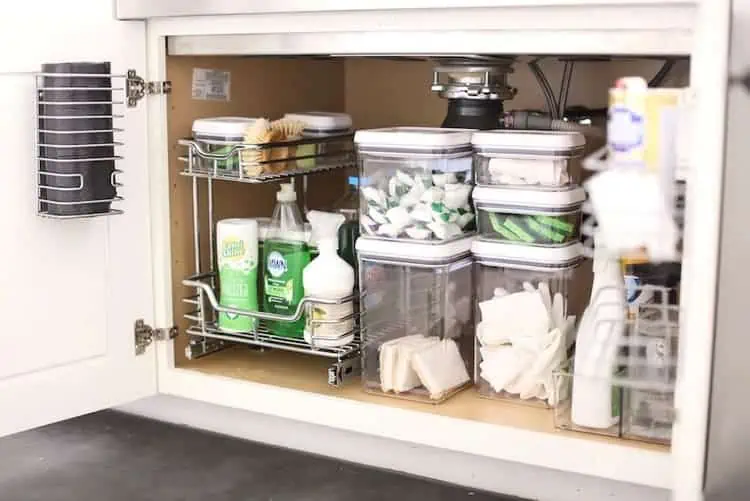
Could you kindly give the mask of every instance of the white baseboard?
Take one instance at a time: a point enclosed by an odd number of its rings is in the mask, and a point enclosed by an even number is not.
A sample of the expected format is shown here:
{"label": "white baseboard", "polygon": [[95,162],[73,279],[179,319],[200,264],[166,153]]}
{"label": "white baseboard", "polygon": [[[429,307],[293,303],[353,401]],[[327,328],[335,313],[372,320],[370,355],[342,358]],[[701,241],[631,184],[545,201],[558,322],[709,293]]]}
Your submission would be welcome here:
{"label": "white baseboard", "polygon": [[543,501],[669,501],[669,492],[664,490],[482,457],[355,433],[166,395],[158,395],[116,408],[121,411],[230,436],[310,453],[478,489]]}

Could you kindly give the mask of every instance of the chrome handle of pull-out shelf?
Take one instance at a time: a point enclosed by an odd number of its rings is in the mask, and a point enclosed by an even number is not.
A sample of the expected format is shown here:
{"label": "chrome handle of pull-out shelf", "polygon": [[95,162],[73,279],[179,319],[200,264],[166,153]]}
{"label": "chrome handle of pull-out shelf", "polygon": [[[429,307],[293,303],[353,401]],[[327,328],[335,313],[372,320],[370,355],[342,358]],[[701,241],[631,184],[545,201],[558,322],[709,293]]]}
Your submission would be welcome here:
{"label": "chrome handle of pull-out shelf", "polygon": [[213,289],[209,284],[198,280],[191,279],[182,280],[182,284],[189,287],[194,287],[203,291],[212,307],[218,312],[251,317],[267,321],[290,322],[295,322],[301,318],[307,304],[339,305],[355,300],[355,295],[350,295],[343,298],[333,300],[329,299],[316,298],[307,296],[303,297],[298,304],[294,314],[290,315],[283,315],[265,312],[247,310],[223,306],[219,304]]}

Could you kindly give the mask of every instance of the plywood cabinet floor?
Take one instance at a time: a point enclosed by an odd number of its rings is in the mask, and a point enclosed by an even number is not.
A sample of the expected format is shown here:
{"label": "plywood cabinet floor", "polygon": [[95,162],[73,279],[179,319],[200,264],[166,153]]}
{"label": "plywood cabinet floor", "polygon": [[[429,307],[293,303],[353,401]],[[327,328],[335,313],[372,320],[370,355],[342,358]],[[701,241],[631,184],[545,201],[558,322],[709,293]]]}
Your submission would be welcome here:
{"label": "plywood cabinet floor", "polygon": [[272,350],[260,351],[243,346],[235,346],[207,357],[178,363],[178,367],[195,370],[207,374],[226,377],[330,396],[472,421],[539,432],[563,434],[595,441],[608,441],[630,447],[667,451],[669,447],[633,441],[624,441],[597,435],[555,430],[552,411],[541,407],[481,398],[474,388],[468,388],[442,404],[434,405],[364,393],[358,376],[349,377],[341,387],[336,388],[328,385],[324,376],[330,363],[325,359]]}

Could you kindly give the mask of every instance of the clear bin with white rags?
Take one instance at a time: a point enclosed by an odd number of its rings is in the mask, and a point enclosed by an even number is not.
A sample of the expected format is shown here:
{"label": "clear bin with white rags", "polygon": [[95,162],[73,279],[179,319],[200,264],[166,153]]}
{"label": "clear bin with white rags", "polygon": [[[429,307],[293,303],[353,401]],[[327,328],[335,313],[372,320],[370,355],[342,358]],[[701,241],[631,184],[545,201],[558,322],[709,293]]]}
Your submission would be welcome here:
{"label": "clear bin with white rags", "polygon": [[478,186],[473,189],[472,199],[476,209],[479,234],[481,238],[528,245],[547,246],[567,245],[580,239],[580,228],[582,213],[582,206],[586,198],[585,189],[575,186],[562,187],[556,190],[541,190],[498,187]]}
{"label": "clear bin with white rags", "polygon": [[305,112],[288,113],[284,115],[284,119],[302,122],[304,126],[302,138],[315,138],[319,140],[314,144],[301,144],[296,147],[297,168],[312,168],[316,166],[316,157],[335,156],[352,152],[353,146],[351,137],[353,124],[350,115],[343,113],[309,111]]}
{"label": "clear bin with white rags", "polygon": [[471,129],[457,129],[417,127],[396,127],[392,128],[356,131],[355,137],[360,169],[360,218],[361,234],[383,238],[439,243],[462,237],[475,231],[474,213],[469,199],[472,187]]}
{"label": "clear bin with white rags", "polygon": [[470,384],[474,350],[473,328],[471,236],[438,245],[427,246],[411,242],[396,242],[370,237],[359,237],[357,247],[360,278],[363,379],[365,390],[369,392],[431,403],[442,402]]}
{"label": "clear bin with white rags", "polygon": [[562,247],[530,247],[478,239],[472,244],[472,252],[475,263],[476,339],[476,375],[478,390],[482,396],[532,403],[552,407],[556,405],[558,392],[554,390],[555,376],[566,364],[568,347],[573,343],[578,309],[571,301],[571,291],[575,274],[583,258],[583,248],[579,242]]}
{"label": "clear bin with white rags", "polygon": [[[257,119],[240,117],[213,117],[194,120],[192,128],[193,139],[198,143],[198,147],[205,153],[224,155],[228,154],[233,147],[243,144],[246,130]],[[238,172],[240,164],[240,151],[224,160],[214,160],[202,158],[196,158],[198,168],[205,170],[216,170],[227,173]]]}
{"label": "clear bin with white rags", "polygon": [[556,188],[577,183],[580,179],[581,168],[578,159],[583,155],[585,144],[585,137],[579,132],[514,130],[495,130],[478,132],[473,135],[472,142],[474,149],[474,167],[476,175],[476,185],[498,185],[544,188]]}

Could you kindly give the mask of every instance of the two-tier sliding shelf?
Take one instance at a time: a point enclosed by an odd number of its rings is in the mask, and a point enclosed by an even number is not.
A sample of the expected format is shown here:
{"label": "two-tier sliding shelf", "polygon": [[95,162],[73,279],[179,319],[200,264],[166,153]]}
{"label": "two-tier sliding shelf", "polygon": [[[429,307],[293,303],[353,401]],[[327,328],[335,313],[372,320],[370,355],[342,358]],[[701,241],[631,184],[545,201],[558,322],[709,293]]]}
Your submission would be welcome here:
{"label": "two-tier sliding shelf", "polygon": [[[334,346],[315,336],[309,341],[274,334],[272,326],[278,322],[296,322],[316,304],[338,304],[357,299],[353,296],[334,301],[305,296],[300,302],[294,314],[285,316],[259,311],[244,310],[222,306],[216,298],[220,285],[216,268],[215,239],[214,180],[257,184],[290,181],[301,178],[305,192],[308,175],[335,170],[355,167],[355,159],[350,134],[340,134],[319,138],[307,138],[279,143],[255,144],[210,144],[192,139],[179,140],[178,144],[186,148],[186,155],[179,157],[185,166],[181,174],[192,178],[192,207],[195,274],[184,279],[181,284],[195,289],[195,294],[184,298],[183,302],[191,306],[184,316],[190,323],[186,333],[191,337],[185,355],[192,359],[220,350],[233,342],[265,349],[276,349],[331,359],[327,381],[336,386],[348,375],[355,371],[359,363],[360,337],[357,315],[353,312],[354,330],[347,336],[352,336],[352,341],[342,346]],[[256,318],[256,329],[248,332],[228,332],[220,329],[216,320],[221,312]],[[201,221],[205,220],[203,210],[207,211],[209,257],[205,261],[201,256]],[[204,179],[207,186],[207,199],[205,204],[200,204],[199,185]],[[326,321],[312,321],[319,324]]]}

